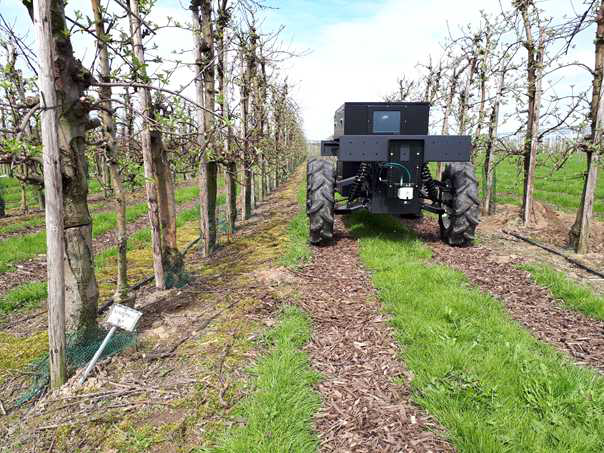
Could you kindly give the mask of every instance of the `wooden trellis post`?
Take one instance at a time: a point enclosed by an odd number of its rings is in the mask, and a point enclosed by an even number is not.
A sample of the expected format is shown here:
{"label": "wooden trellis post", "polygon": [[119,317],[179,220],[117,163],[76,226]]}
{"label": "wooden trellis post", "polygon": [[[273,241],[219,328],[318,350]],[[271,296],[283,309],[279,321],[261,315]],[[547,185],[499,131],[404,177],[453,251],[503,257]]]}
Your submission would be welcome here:
{"label": "wooden trellis post", "polygon": [[61,386],[66,380],[65,361],[65,297],[63,257],[64,250],[63,221],[63,199],[60,154],[58,142],[57,99],[54,83],[52,49],[51,0],[34,0],[34,20],[39,52],[38,56],[40,65],[39,80],[41,115],[41,131],[43,147],[43,164],[46,204],[45,208],[47,244],[49,357],[51,387],[56,388]]}

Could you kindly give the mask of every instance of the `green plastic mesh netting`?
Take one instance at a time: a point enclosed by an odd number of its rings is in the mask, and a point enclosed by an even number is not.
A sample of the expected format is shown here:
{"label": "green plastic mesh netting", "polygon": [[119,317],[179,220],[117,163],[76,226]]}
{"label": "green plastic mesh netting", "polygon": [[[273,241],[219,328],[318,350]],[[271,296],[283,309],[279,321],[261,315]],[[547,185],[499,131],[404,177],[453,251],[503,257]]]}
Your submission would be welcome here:
{"label": "green plastic mesh netting", "polygon": [[[85,336],[76,334],[68,336],[66,348],[66,359],[68,375],[71,375],[77,369],[86,366],[92,358],[107,334],[109,330],[99,327],[93,331],[87,332]],[[45,393],[48,388],[50,379],[49,375],[48,354],[32,363],[29,370],[32,374],[32,379],[30,387],[23,394],[19,396],[15,403],[17,407],[22,405]],[[117,330],[102,353],[101,359],[114,355],[136,343],[137,333]]]}
{"label": "green plastic mesh netting", "polygon": [[[67,339],[66,356],[68,375],[74,374],[75,370],[86,366],[100,346],[109,330],[99,327],[93,331],[85,333],[87,335],[77,334],[70,335]],[[47,355],[31,363],[28,370],[31,374],[31,386],[16,400],[15,405],[20,406],[44,394],[48,388],[50,380],[49,376],[48,355]],[[116,354],[136,343],[137,333],[117,330],[104,350],[99,360]],[[175,287],[183,287],[189,282],[191,277],[182,266],[177,269],[168,269],[166,283],[168,288]],[[220,215],[217,222],[217,235],[227,234],[229,227],[224,215]]]}

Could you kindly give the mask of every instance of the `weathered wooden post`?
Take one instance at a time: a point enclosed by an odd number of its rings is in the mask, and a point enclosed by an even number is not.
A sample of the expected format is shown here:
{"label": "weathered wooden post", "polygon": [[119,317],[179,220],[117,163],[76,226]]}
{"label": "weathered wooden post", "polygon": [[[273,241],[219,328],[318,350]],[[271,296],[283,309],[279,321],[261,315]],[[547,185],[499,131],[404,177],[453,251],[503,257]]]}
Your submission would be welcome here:
{"label": "weathered wooden post", "polygon": [[51,387],[56,388],[64,384],[66,378],[65,355],[65,295],[63,258],[64,248],[63,223],[63,200],[60,155],[58,142],[57,99],[54,83],[52,50],[51,11],[50,0],[34,0],[34,19],[39,51],[38,55],[40,68],[38,77],[39,81],[41,114],[41,128],[43,148],[43,163],[46,204],[45,208],[47,243],[48,301],[49,362]]}

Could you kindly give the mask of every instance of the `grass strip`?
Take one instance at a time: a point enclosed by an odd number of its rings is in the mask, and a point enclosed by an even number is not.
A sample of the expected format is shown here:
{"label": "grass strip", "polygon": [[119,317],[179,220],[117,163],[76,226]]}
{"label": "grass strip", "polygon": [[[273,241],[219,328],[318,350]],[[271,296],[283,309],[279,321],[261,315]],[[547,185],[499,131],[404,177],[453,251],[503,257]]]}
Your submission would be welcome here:
{"label": "grass strip", "polygon": [[604,452],[604,379],[593,370],[573,365],[568,358],[550,346],[537,340],[508,316],[501,302],[471,287],[462,273],[430,262],[431,252],[420,240],[391,217],[375,216],[359,213],[347,219],[351,232],[359,239],[361,260],[372,271],[372,280],[386,310],[391,316],[396,338],[401,347],[406,365],[415,375],[412,385],[414,400],[436,417],[448,431],[451,440],[460,452]]}
{"label": "grass strip", "polygon": [[[552,204],[562,211],[571,212],[576,212],[580,202],[583,189],[583,176],[586,166],[584,153],[577,153],[569,157],[567,161],[560,168],[556,168],[556,159],[552,159],[552,154],[544,153],[538,155],[535,183],[535,198],[540,201]],[[500,156],[495,157],[499,162],[496,169],[497,202],[519,205],[523,191],[522,166],[522,158],[517,156],[509,156],[500,160]],[[594,204],[594,212],[600,215],[604,212],[604,202],[601,201],[604,196],[604,181],[598,181],[596,189],[596,200]],[[484,176],[483,166],[484,160],[484,153],[478,153],[475,163],[477,176],[481,187],[484,188],[483,180]]]}
{"label": "grass strip", "polygon": [[[47,283],[44,281],[31,282],[20,285],[7,292],[0,300],[0,316],[5,315],[10,312],[17,310],[37,307],[47,296]],[[144,228],[134,233],[129,237],[127,250],[131,251],[145,247],[149,245],[151,239],[150,228]],[[117,256],[117,248],[113,246],[94,256],[95,258],[95,268],[97,270],[109,265],[114,266],[109,261]],[[197,206],[183,211],[177,215],[177,228],[199,217],[199,206]],[[225,195],[218,196],[218,205],[225,203]]]}
{"label": "grass strip", "polygon": [[[35,256],[46,252],[46,231],[41,231],[36,233],[15,237],[11,237],[4,240],[0,241],[0,273],[5,273],[11,270],[11,266],[16,263],[25,261]],[[115,212],[104,212],[92,215],[93,231],[93,237],[97,237],[115,228],[117,224],[117,221]],[[143,216],[147,211],[147,202],[143,202],[129,207],[126,210],[127,221],[131,222]],[[188,187],[177,190],[176,195],[176,199],[177,203],[193,200],[198,196],[199,190],[197,187]]]}
{"label": "grass strip", "polygon": [[563,273],[558,271],[549,265],[541,263],[522,264],[519,267],[529,272],[536,282],[536,283],[549,289],[554,297],[561,300],[568,308],[581,312],[586,315],[595,319],[604,320],[604,297],[595,294],[589,287],[579,284],[568,277]]}
{"label": "grass strip", "polygon": [[6,234],[11,233],[30,228],[38,227],[44,224],[45,220],[43,214],[24,221],[20,221],[0,226],[0,234]]}
{"label": "grass strip", "polygon": [[302,263],[307,262],[312,255],[309,243],[309,227],[308,218],[306,214],[306,184],[305,182],[299,186],[297,194],[297,199],[299,207],[299,211],[290,222],[287,233],[288,241],[287,249],[280,262],[287,267],[296,267]]}
{"label": "grass strip", "polygon": [[47,283],[44,281],[40,282],[31,282],[20,285],[5,294],[0,300],[0,316],[1,316],[18,309],[22,309],[31,308],[39,305],[39,302],[47,297]]}
{"label": "grass strip", "polygon": [[320,397],[313,387],[319,377],[317,373],[311,370],[308,355],[300,349],[310,340],[311,326],[309,318],[299,308],[292,306],[284,306],[279,323],[264,336],[263,340],[269,347],[269,354],[261,359],[250,372],[254,375],[253,392],[233,409],[232,416],[245,422],[224,432],[216,447],[211,449],[200,449],[199,451],[213,452],[254,453],[294,452],[298,453],[318,451],[318,439],[312,428],[312,417],[320,405]]}

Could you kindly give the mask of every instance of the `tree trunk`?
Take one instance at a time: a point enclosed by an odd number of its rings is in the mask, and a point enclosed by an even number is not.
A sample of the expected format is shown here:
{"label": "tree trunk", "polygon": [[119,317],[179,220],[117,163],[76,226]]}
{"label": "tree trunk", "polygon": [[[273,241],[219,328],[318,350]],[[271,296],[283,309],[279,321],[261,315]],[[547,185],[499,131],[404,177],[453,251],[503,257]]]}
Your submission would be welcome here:
{"label": "tree trunk", "polygon": [[600,5],[596,19],[597,25],[595,45],[595,60],[591,109],[591,146],[586,153],[587,161],[587,168],[581,203],[577,212],[576,219],[569,233],[569,241],[576,253],[588,253],[594,202],[597,180],[597,171],[602,145],[604,126],[604,85],[603,81],[604,71],[604,0]]}
{"label": "tree trunk", "polygon": [[491,47],[491,34],[487,30],[486,38],[486,42],[484,47],[480,53],[481,64],[479,69],[480,73],[480,96],[478,117],[473,144],[473,149],[472,158],[474,158],[477,151],[481,149],[483,145],[481,142],[481,134],[483,125],[485,118],[487,90],[487,84],[489,76],[488,65]]}
{"label": "tree trunk", "polygon": [[[100,113],[103,130],[104,148],[104,158],[105,172],[111,176],[107,180],[112,183],[117,224],[117,285],[113,300],[118,303],[134,306],[134,298],[129,297],[127,273],[127,240],[126,197],[116,155],[116,136],[112,113],[113,109],[111,98],[113,92],[110,86],[99,87],[99,93],[104,109]],[[110,67],[109,54],[106,42],[107,38],[105,31],[100,0],[90,0],[94,15],[97,38],[97,45],[99,52],[99,77],[102,82],[110,82]]]}
{"label": "tree trunk", "polygon": [[27,199],[26,184],[22,182],[20,184],[20,209],[22,214],[27,214],[29,211]]}
{"label": "tree trunk", "polygon": [[[84,94],[91,83],[91,75],[74,56],[69,35],[64,32],[67,28],[63,0],[52,0],[51,7],[52,51],[54,80],[57,93],[59,125],[59,146],[61,151],[63,188],[65,253],[64,258],[65,288],[65,306],[66,326],[68,331],[76,332],[84,339],[96,326],[98,289],[95,275],[92,242],[92,226],[87,200],[88,191],[87,162],[85,154],[85,139],[87,128],[93,127],[88,115],[90,108]],[[24,2],[32,16],[31,3]]]}
{"label": "tree trunk", "polygon": [[460,97],[459,114],[458,118],[459,132],[460,135],[465,135],[467,127],[466,123],[467,119],[467,113],[469,106],[470,89],[473,83],[474,77],[476,73],[476,66],[477,60],[475,56],[473,56],[469,64],[469,72],[464,89],[462,91]]}
{"label": "tree trunk", "polygon": [[494,215],[496,209],[495,200],[496,194],[494,186],[495,172],[494,157],[494,144],[497,137],[499,110],[505,84],[506,69],[504,68],[501,73],[497,93],[494,101],[492,107],[489,124],[489,129],[485,152],[484,172],[485,178],[485,195],[483,203],[483,213],[486,215]]}
{"label": "tree trunk", "polygon": [[[441,131],[442,135],[449,135],[449,117],[451,113],[452,105],[454,97],[456,92],[457,80],[458,75],[454,68],[453,76],[449,84],[449,91],[446,100],[445,109],[443,115],[443,123]],[[444,168],[444,162],[438,162],[437,164],[436,179],[441,180]]]}
{"label": "tree trunk", "polygon": [[545,47],[545,28],[540,24],[539,31],[538,44],[535,48],[528,11],[528,4],[521,2],[519,6],[525,29],[525,45],[528,55],[527,62],[528,104],[527,130],[525,135],[524,152],[524,186],[521,216],[524,225],[531,223],[533,219],[534,185],[537,151],[538,147],[541,98],[541,88],[543,68],[543,62]]}
{"label": "tree trunk", "polygon": [[[164,262],[162,254],[160,216],[158,200],[157,177],[153,162],[151,130],[149,120],[152,111],[150,91],[146,88],[139,88],[139,108],[142,119],[141,143],[143,158],[145,183],[151,232],[154,272],[156,289],[166,289]],[[145,60],[139,11],[138,0],[130,0],[130,22],[134,54],[138,64],[134,65],[138,68],[137,79],[145,81],[146,75]]]}
{"label": "tree trunk", "polygon": [[6,204],[3,195],[3,190],[1,186],[0,187],[0,218],[4,218],[6,215]]}
{"label": "tree trunk", "polygon": [[176,205],[174,187],[171,170],[163,143],[161,132],[154,128],[151,132],[151,147],[154,166],[157,177],[157,184],[158,200],[161,228],[161,241],[163,265],[166,283],[166,288],[179,287],[186,283],[184,272],[184,260],[182,254],[178,251],[177,238],[176,213]]}
{"label": "tree trunk", "polygon": [[264,200],[270,191],[268,181],[267,164],[266,159],[263,158],[261,164],[261,200]]}
{"label": "tree trunk", "polygon": [[[217,102],[220,116],[223,120],[227,119],[228,113],[228,95],[227,88],[228,84],[227,65],[228,61],[227,57],[226,40],[227,27],[231,18],[231,12],[228,6],[228,0],[220,0],[218,4],[218,17],[216,23],[216,46],[218,57],[216,66],[218,83],[218,98]],[[225,218],[227,234],[231,237],[235,231],[235,225],[237,214],[236,184],[237,168],[235,162],[231,159],[230,140],[232,129],[228,120],[227,129],[223,139],[223,154],[227,162],[225,166],[225,175],[226,197]]]}
{"label": "tree trunk", "polygon": [[590,151],[586,153],[587,163],[587,169],[582,196],[581,204],[578,211],[576,220],[571,229],[569,234],[571,247],[579,254],[584,254],[589,252],[589,241],[593,216],[593,207],[596,189],[599,154]]}
{"label": "tree trunk", "polygon": [[45,198],[44,188],[39,186],[36,186],[35,190],[36,190],[39,206],[40,210],[45,210],[46,203]]}
{"label": "tree trunk", "polygon": [[195,51],[197,70],[197,76],[195,81],[197,98],[198,102],[208,110],[199,111],[198,116],[199,124],[203,125],[198,136],[201,156],[200,161],[199,183],[200,191],[200,225],[203,244],[202,251],[204,256],[209,255],[215,247],[217,238],[216,223],[217,173],[217,164],[210,154],[212,150],[213,125],[214,99],[214,41],[211,15],[212,11],[212,4],[210,0],[192,0],[191,7],[193,18],[193,29],[195,44]]}
{"label": "tree trunk", "polygon": [[[63,205],[61,163],[58,139],[57,109],[42,110],[42,126],[43,160],[45,188],[49,201],[46,213],[48,292],[48,322],[50,383],[52,388],[57,388],[63,385],[66,379],[65,346],[65,289],[63,261],[64,244],[63,229]],[[40,71],[38,75],[42,105],[54,106],[58,104],[54,83],[55,79],[52,43],[54,38],[51,28],[51,9],[52,5],[49,0],[34,0],[34,21],[39,48]],[[63,14],[62,7],[58,14]]]}
{"label": "tree trunk", "polygon": [[227,165],[226,189],[227,193],[227,207],[226,211],[228,230],[230,234],[233,234],[235,230],[235,224],[237,216],[237,166],[235,162],[229,162]]}
{"label": "tree trunk", "polygon": [[243,219],[247,219],[251,218],[252,214],[252,207],[253,199],[252,195],[253,185],[253,172],[248,163],[245,167],[244,172],[244,185],[242,189],[243,195]]}
{"label": "tree trunk", "polygon": [[241,205],[242,211],[242,219],[246,220],[251,217],[252,209],[252,175],[250,151],[249,122],[249,112],[248,108],[249,104],[249,90],[247,86],[248,80],[245,76],[242,89],[243,94],[242,105],[243,114],[242,115],[242,125],[244,140],[242,170],[243,180]]}

